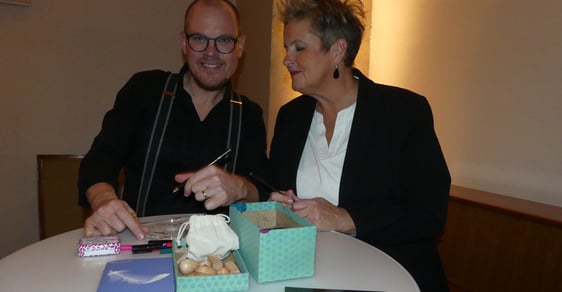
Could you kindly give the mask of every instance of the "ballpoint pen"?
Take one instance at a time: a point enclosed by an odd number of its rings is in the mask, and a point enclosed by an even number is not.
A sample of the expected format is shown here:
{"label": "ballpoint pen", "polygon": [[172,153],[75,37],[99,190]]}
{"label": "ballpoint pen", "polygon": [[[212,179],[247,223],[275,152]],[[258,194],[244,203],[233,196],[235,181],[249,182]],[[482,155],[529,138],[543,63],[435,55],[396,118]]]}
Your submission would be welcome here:
{"label": "ballpoint pen", "polygon": [[[224,153],[217,157],[217,158],[207,165],[207,166],[211,166],[217,164],[219,164],[227,160],[231,151],[231,150],[229,147]],[[175,186],[175,187],[172,192],[174,195],[184,188],[188,180],[188,178],[181,183]]]}
{"label": "ballpoint pen", "polygon": [[[252,172],[249,175],[250,179],[251,178],[256,182],[263,186],[267,191],[272,192],[276,192],[281,194],[287,196],[286,192],[274,187],[262,178],[256,175]],[[288,198],[285,203],[289,203],[290,204],[294,203],[294,202],[297,197],[296,193],[294,198]]]}
{"label": "ballpoint pen", "polygon": [[252,172],[249,175],[250,179],[251,178],[263,186],[267,191],[272,192],[278,192],[282,194],[284,194],[284,192],[274,187],[262,178],[256,175]]}

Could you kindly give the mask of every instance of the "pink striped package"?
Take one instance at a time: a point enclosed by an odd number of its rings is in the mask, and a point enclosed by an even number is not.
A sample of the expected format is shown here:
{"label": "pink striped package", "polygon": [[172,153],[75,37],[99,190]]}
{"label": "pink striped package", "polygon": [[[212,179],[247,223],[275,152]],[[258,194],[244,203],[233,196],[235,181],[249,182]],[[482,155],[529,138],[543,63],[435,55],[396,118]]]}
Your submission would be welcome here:
{"label": "pink striped package", "polygon": [[78,255],[81,257],[93,256],[108,255],[115,255],[120,253],[120,247],[121,245],[119,236],[107,236],[105,237],[93,237],[83,238],[79,240],[78,247]]}

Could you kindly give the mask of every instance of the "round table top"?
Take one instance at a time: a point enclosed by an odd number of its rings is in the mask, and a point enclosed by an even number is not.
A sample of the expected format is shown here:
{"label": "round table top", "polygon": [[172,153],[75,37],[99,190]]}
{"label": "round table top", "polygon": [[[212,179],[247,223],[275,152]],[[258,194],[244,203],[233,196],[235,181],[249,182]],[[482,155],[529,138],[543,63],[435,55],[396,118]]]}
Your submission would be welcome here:
{"label": "round table top", "polygon": [[[418,287],[409,273],[398,263],[388,255],[376,248],[353,237],[335,232],[317,232],[315,273],[313,277],[258,284],[250,275],[249,291],[284,291],[284,287],[297,287],[377,291],[419,291]],[[107,262],[122,259],[146,257],[168,257],[172,254],[123,254],[109,256],[79,257],[77,252],[78,242],[83,236],[83,229],[76,229],[35,243],[19,250],[0,260],[0,291],[95,291]],[[147,243],[136,239],[126,230],[120,234],[122,243],[129,244]],[[143,218],[145,222],[171,217],[169,215]]]}

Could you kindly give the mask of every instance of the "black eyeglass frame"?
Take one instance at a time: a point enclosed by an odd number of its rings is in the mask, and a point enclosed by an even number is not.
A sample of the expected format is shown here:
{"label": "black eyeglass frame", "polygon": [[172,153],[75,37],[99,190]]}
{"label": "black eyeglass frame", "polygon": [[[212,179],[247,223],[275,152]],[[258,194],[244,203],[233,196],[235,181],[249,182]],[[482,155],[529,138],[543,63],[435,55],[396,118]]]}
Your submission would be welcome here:
{"label": "black eyeglass frame", "polygon": [[[215,38],[210,38],[203,34],[197,33],[189,34],[186,32],[184,32],[189,48],[195,52],[204,52],[208,47],[211,40],[214,42],[214,46],[217,52],[221,53],[222,54],[229,54],[233,52],[239,39],[239,36],[235,37],[227,35],[222,35]],[[190,40],[193,36],[197,36],[202,38],[206,40],[206,44],[203,49],[197,50],[193,48],[190,42]],[[227,52],[224,52],[220,50],[217,44],[217,40],[221,40],[222,39],[227,39],[233,42],[233,45],[231,50]]]}

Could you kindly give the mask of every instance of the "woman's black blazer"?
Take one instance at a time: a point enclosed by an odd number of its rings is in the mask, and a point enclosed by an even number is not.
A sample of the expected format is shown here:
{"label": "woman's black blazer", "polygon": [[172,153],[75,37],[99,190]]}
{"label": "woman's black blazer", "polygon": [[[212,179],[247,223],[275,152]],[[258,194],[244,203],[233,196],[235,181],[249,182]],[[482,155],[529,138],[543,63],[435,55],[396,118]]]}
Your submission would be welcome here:
{"label": "woman's black blazer", "polygon": [[[421,287],[423,279],[418,279],[415,274],[428,273],[423,269],[441,268],[434,240],[443,230],[446,218],[451,178],[441,148],[435,133],[431,109],[425,97],[405,89],[374,83],[357,70],[353,71],[359,82],[358,96],[339,189],[339,207],[346,209],[356,223],[356,237],[386,251],[409,270]],[[304,95],[289,102],[281,108],[278,114],[270,152],[269,179],[279,189],[292,189],[299,193],[296,184],[297,170],[315,109],[316,101],[312,97]]]}

